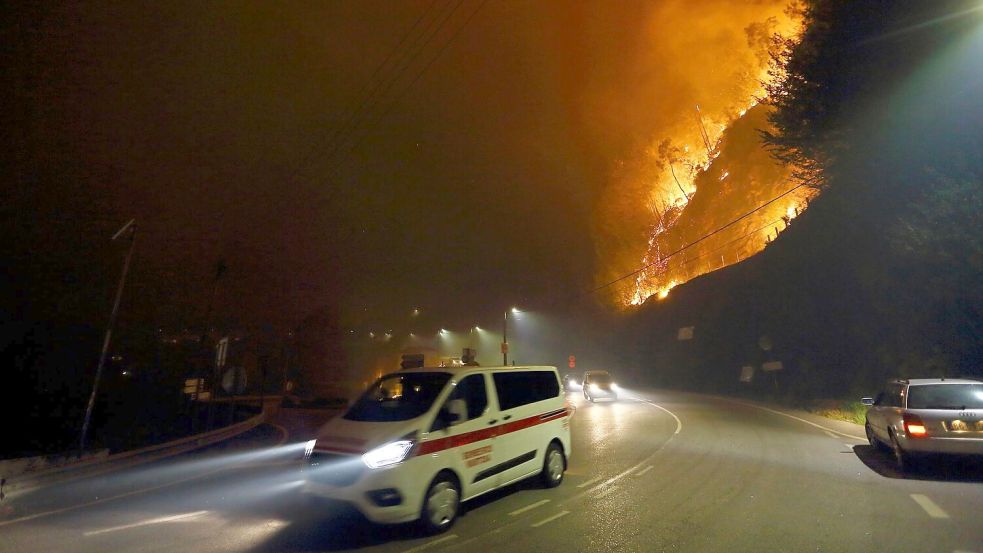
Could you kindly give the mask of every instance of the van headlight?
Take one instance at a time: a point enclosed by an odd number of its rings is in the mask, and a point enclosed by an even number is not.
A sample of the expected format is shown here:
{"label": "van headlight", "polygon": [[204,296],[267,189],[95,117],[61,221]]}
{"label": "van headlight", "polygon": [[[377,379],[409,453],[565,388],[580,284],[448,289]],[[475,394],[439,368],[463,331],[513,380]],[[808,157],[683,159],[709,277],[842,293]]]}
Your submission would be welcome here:
{"label": "van headlight", "polygon": [[600,391],[600,387],[596,384],[591,384],[589,388],[591,392],[595,392],[595,393]]}
{"label": "van headlight", "polygon": [[414,442],[410,440],[399,440],[377,447],[362,455],[363,462],[370,468],[380,468],[396,464],[402,462],[408,455],[414,446]]}

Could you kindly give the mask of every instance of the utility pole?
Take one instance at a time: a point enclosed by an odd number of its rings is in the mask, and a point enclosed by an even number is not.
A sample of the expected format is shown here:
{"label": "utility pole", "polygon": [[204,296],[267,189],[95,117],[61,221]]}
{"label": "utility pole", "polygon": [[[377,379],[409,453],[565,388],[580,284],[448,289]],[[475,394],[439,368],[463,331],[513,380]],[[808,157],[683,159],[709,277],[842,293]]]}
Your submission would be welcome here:
{"label": "utility pole", "polygon": [[136,231],[135,219],[131,219],[111,237],[113,242],[129,230],[130,243],[123,267],[106,331],[97,367],[94,383],[86,409],[79,442],[78,455],[80,459],[84,452],[90,421],[100,382],[101,376],[109,350],[112,332],[117,316],[126,279],[134,250]]}

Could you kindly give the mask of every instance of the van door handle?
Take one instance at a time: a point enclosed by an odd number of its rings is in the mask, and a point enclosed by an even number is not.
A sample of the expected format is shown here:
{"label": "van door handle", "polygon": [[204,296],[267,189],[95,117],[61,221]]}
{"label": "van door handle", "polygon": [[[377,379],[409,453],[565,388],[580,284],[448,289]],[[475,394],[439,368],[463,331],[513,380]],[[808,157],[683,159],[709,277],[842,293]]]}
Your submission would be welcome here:
{"label": "van door handle", "polygon": [[494,424],[498,422],[497,419],[492,419],[488,421],[488,423],[489,425]]}
{"label": "van door handle", "polygon": [[503,420],[507,420],[511,419],[512,415],[507,415],[503,417]]}

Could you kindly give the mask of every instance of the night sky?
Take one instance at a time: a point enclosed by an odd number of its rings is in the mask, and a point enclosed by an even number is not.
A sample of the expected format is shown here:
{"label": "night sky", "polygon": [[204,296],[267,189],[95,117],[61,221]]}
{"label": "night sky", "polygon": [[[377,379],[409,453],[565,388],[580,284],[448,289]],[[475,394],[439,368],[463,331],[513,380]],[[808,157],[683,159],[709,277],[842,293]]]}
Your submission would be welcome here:
{"label": "night sky", "polygon": [[[419,2],[204,3],[26,4],[8,9],[3,26],[3,166],[7,200],[2,207],[5,306],[15,319],[105,321],[126,245],[107,240],[126,220],[138,220],[137,250],[120,321],[131,326],[174,328],[200,325],[218,260],[228,267],[217,288],[216,321],[239,329],[266,323],[287,329],[321,306],[336,310],[344,326],[399,326],[413,307],[422,307],[440,327],[494,324],[508,305],[555,310],[605,276],[640,264],[644,235],[611,231],[610,214],[596,209],[602,198],[620,193],[611,171],[684,119],[692,136],[692,105],[729,113],[751,84],[734,81],[741,62],[762,55],[746,40],[746,26],[782,11],[785,2],[526,2],[427,0]],[[611,266],[614,250],[628,252]]]}

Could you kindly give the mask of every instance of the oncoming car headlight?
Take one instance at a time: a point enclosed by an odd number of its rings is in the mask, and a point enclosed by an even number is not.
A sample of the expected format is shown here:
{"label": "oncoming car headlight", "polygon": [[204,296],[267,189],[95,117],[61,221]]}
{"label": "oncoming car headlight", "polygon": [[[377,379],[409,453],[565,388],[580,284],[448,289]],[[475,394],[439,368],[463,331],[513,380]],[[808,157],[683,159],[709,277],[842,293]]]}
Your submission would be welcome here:
{"label": "oncoming car headlight", "polygon": [[380,468],[396,464],[403,461],[408,455],[413,448],[414,442],[410,440],[398,440],[378,447],[362,455],[363,462],[370,468]]}

